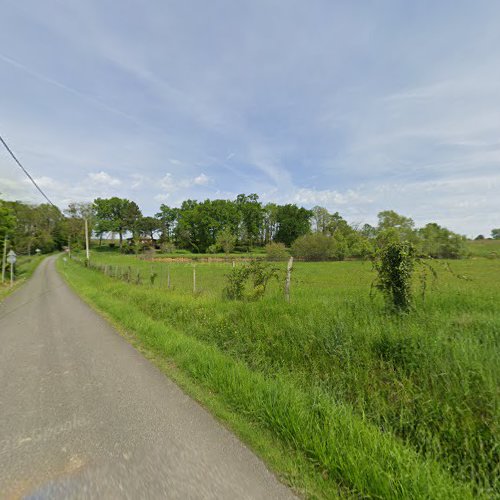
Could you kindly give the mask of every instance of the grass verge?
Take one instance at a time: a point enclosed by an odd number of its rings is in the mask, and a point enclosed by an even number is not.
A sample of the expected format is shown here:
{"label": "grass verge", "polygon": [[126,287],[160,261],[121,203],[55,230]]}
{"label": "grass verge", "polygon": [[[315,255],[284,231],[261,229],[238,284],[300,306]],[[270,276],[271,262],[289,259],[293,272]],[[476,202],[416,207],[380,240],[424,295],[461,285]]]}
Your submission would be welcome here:
{"label": "grass verge", "polygon": [[472,498],[472,491],[469,486],[456,481],[435,461],[423,457],[390,433],[383,432],[357,415],[348,407],[334,400],[319,388],[306,390],[284,376],[268,377],[218,349],[186,334],[144,313],[134,301],[127,300],[126,290],[133,285],[117,282],[96,272],[70,263],[63,269],[59,262],[59,269],[68,282],[83,298],[131,336],[133,343],[190,393],[230,426],[260,454],[282,479],[305,497],[314,498],[356,497],[371,498]]}
{"label": "grass verge", "polygon": [[17,259],[15,281],[12,287],[10,285],[10,265],[6,272],[6,280],[4,284],[0,284],[0,302],[23,284],[33,273],[37,267],[46,256],[42,255],[40,256],[22,256]]}

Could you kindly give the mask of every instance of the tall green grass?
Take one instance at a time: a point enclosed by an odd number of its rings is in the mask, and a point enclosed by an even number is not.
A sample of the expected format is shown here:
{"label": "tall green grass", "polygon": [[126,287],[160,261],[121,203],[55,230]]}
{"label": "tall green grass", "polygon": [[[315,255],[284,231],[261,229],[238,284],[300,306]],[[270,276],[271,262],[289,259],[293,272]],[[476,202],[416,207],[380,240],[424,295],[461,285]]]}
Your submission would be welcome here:
{"label": "tall green grass", "polygon": [[[424,299],[419,297],[416,310],[404,316],[386,316],[380,298],[370,299],[369,290],[373,275],[369,264],[356,262],[298,264],[294,272],[292,303],[286,304],[277,285],[263,301],[242,303],[221,300],[218,290],[228,267],[213,265],[197,266],[198,276],[205,276],[206,292],[194,296],[189,293],[191,266],[175,268],[178,277],[185,271],[184,286],[169,291],[159,284],[136,286],[117,281],[73,265],[68,268],[69,276],[77,288],[95,289],[94,297],[106,311],[113,300],[161,328],[173,329],[181,335],[227,356],[266,383],[279,380],[287,401],[297,397],[304,412],[300,420],[285,413],[290,403],[278,398],[266,425],[289,442],[295,443],[306,454],[313,450],[311,458],[350,490],[374,497],[439,496],[435,492],[420,490],[423,471],[412,477],[411,472],[418,464],[444,478],[444,469],[461,483],[470,485],[477,494],[496,495],[499,487],[498,412],[499,365],[498,358],[500,289],[497,282],[499,261],[480,259],[452,263],[454,275],[442,269],[436,282]],[[373,450],[382,450],[397,457],[389,472],[380,470],[382,457]],[[149,264],[116,256],[116,262],[138,266],[147,276]],[[237,397],[251,397],[239,382],[230,390],[243,393]],[[331,456],[340,454],[344,462],[340,467]],[[351,442],[363,436],[356,452]],[[449,478],[438,484],[454,484]],[[158,333],[160,339],[170,334]]]}
{"label": "tall green grass", "polygon": [[40,262],[43,260],[44,256],[32,255],[34,256],[18,256],[15,268],[15,279],[14,286],[10,288],[10,265],[8,264],[6,269],[5,278],[6,280],[4,284],[0,284],[0,301],[2,300],[16,289],[30,277]]}

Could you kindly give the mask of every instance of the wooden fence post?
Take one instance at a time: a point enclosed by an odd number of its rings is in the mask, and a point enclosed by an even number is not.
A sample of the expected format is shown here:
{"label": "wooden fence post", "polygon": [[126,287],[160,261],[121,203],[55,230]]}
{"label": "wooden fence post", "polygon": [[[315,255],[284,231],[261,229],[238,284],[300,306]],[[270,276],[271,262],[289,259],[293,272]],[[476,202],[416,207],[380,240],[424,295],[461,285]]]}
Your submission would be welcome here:
{"label": "wooden fence post", "polygon": [[170,265],[168,265],[167,268],[167,288],[170,289],[171,284],[170,269]]}
{"label": "wooden fence post", "polygon": [[291,277],[291,273],[293,265],[293,257],[290,257],[288,262],[285,286],[285,298],[287,302],[290,302],[290,291]]}

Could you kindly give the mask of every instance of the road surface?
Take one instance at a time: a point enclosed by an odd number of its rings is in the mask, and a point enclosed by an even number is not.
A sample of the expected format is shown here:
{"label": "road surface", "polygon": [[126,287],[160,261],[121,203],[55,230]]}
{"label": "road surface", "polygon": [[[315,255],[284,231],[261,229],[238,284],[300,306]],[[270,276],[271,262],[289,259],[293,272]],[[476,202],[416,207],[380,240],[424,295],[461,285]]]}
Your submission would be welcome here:
{"label": "road surface", "polygon": [[0,304],[0,498],[132,498],[278,499],[293,498],[293,494],[272,475],[255,455],[122,338],[108,323],[93,311],[70,290],[55,270],[55,257],[49,257],[42,262],[30,281]]}

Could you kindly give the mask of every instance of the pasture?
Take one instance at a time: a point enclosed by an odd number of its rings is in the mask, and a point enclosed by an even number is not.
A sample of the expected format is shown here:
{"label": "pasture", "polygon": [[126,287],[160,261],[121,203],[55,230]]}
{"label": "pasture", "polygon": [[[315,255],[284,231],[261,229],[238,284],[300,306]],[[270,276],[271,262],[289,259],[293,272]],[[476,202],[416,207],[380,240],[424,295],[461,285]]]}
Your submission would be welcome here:
{"label": "pasture", "polygon": [[[263,299],[256,301],[232,301],[221,298],[226,276],[233,262],[196,262],[196,289],[193,293],[193,262],[149,261],[109,252],[93,253],[92,262],[102,270],[88,269],[74,262],[58,263],[68,282],[93,304],[137,336],[141,344],[173,362],[194,381],[219,396],[225,405],[257,427],[265,429],[313,465],[312,482],[324,483],[316,489],[289,473],[285,479],[308,496],[354,496],[459,498],[473,495],[496,496],[499,492],[499,456],[498,411],[500,315],[500,259],[477,258],[450,262],[432,261],[438,279],[427,278],[425,296],[416,275],[414,311],[403,315],[388,315],[380,296],[370,288],[375,276],[370,262],[294,263],[290,304],[284,301],[282,280],[272,282]],[[176,347],[169,345],[175,337]]]}

